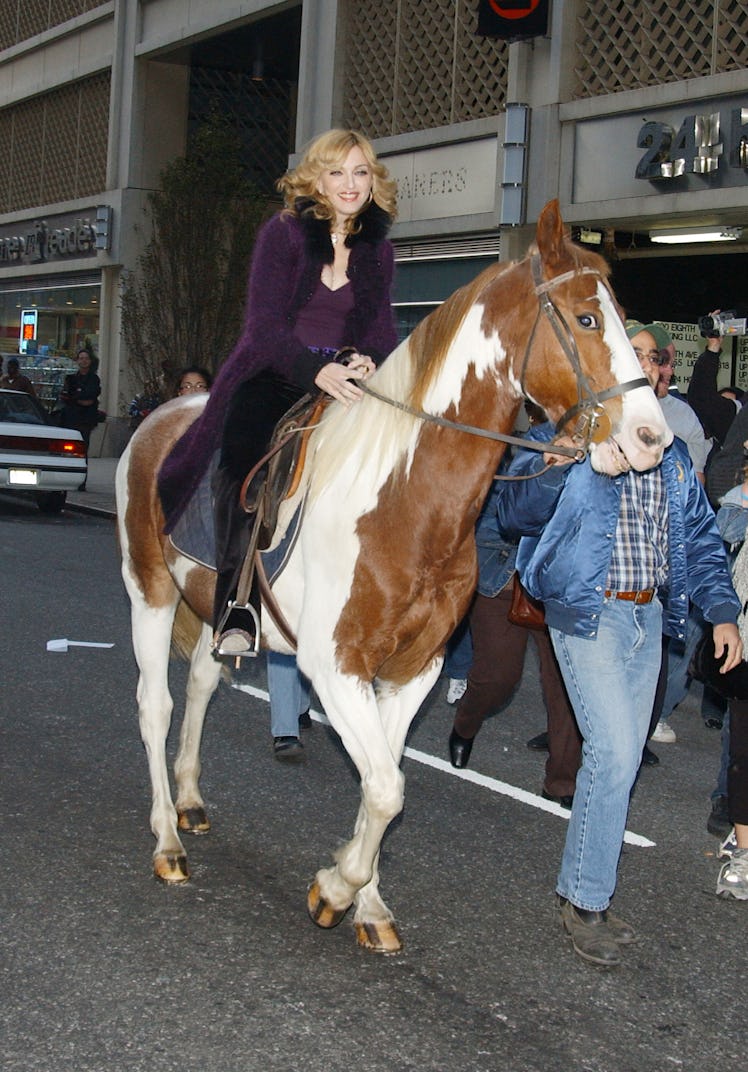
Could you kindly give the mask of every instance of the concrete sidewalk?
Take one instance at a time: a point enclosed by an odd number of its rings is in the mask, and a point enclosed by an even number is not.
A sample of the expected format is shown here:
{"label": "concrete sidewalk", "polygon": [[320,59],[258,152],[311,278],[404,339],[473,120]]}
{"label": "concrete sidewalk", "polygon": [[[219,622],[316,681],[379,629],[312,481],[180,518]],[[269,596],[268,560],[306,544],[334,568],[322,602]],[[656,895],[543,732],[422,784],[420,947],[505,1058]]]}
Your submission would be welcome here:
{"label": "concrete sidewalk", "polygon": [[116,516],[115,496],[114,487],[115,473],[119,458],[106,458],[88,457],[88,472],[86,490],[68,492],[65,509],[85,513],[112,518]]}

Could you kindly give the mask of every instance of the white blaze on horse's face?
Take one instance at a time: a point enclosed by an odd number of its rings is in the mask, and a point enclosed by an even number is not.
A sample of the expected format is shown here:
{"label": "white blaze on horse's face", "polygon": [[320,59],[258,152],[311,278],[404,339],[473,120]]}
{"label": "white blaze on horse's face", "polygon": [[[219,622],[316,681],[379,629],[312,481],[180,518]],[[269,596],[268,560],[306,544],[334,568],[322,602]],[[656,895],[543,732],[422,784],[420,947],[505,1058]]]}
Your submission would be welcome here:
{"label": "white blaze on horse's face", "polygon": [[[611,439],[591,447],[590,456],[592,467],[599,472],[614,476],[629,467],[642,472],[659,464],[664,450],[672,442],[673,434],[665,420],[661,408],[649,384],[622,393],[622,413],[619,427],[614,427]],[[643,373],[608,290],[600,281],[597,288],[601,311],[604,318],[604,340],[611,352],[611,370],[618,383],[642,379]]]}

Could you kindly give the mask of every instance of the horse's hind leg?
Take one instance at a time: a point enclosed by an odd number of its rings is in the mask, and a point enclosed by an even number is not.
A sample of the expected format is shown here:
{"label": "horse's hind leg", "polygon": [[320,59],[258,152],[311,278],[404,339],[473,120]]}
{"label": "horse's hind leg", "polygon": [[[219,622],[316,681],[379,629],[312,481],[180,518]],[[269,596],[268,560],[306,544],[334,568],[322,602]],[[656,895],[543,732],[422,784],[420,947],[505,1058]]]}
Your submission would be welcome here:
{"label": "horse's hind leg", "polygon": [[177,814],[172,801],[166,761],[166,742],[172,715],[173,703],[168,684],[168,669],[172,626],[179,597],[175,587],[172,602],[158,607],[149,607],[138,592],[129,587],[131,603],[133,648],[140,673],[137,690],[140,733],[148,759],[152,796],[150,825],[157,842],[153,857],[154,872],[157,878],[168,883],[185,882],[189,877],[186,853],[177,832]]}
{"label": "horse's hind leg", "polygon": [[180,742],[174,768],[177,791],[176,808],[179,830],[195,834],[205,833],[211,828],[199,788],[200,767],[200,746],[205,715],[208,704],[217,686],[221,671],[221,663],[211,655],[212,630],[207,624],[203,623],[199,639],[192,653],[186,693],[186,707],[180,735]]}

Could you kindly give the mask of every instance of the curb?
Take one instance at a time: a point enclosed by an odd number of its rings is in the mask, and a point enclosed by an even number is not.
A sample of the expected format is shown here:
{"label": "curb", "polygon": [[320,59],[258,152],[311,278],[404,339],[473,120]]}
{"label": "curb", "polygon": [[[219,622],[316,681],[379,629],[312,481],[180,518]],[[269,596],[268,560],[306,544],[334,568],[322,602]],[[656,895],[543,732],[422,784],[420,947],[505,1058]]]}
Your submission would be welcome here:
{"label": "curb", "polygon": [[111,520],[116,520],[116,511],[103,507],[67,501],[64,507],[64,511],[69,511],[94,516],[102,517]]}

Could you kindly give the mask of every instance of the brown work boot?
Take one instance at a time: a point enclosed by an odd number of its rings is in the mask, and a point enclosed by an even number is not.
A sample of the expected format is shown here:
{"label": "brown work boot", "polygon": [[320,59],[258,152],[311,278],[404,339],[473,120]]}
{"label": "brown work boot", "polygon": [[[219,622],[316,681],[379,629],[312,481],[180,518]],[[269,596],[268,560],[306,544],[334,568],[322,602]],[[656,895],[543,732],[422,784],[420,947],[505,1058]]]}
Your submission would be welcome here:
{"label": "brown work boot", "polygon": [[583,959],[598,966],[607,967],[619,966],[621,960],[619,942],[614,936],[614,931],[605,917],[605,913],[580,909],[564,898],[559,898],[560,917],[565,932],[571,939],[576,953]]}

